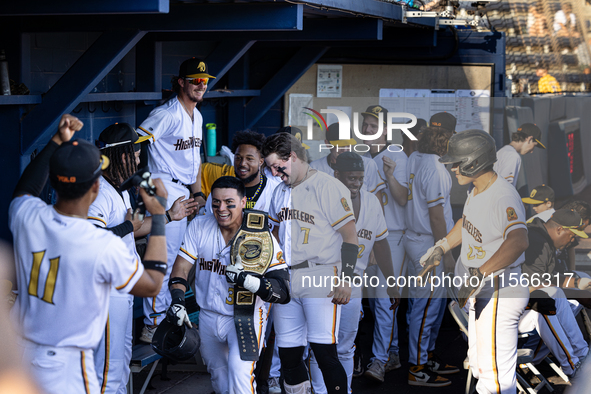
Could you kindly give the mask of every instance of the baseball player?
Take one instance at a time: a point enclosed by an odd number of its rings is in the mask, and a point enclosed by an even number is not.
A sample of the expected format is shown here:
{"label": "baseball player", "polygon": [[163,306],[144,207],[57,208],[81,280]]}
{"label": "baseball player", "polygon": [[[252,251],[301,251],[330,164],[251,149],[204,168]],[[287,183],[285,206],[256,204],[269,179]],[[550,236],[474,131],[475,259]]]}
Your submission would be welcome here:
{"label": "baseball player", "polygon": [[[334,177],[334,165],[338,156],[346,151],[351,152],[351,147],[357,144],[356,139],[342,140],[339,139],[339,124],[335,123],[327,128],[325,143],[331,145],[330,153],[326,156],[311,162],[310,167],[323,172]],[[365,177],[363,184],[363,189],[381,197],[380,191],[386,187],[384,181],[379,177],[377,165],[368,157],[363,157],[364,164],[366,168]]]}
{"label": "baseball player", "polygon": [[[362,141],[370,145],[371,149],[366,156],[373,158],[378,168],[380,177],[386,181],[386,188],[382,192],[381,198],[386,222],[389,234],[387,238],[391,250],[395,276],[401,276],[406,273],[404,248],[402,242],[402,237],[406,227],[404,215],[404,208],[407,202],[408,190],[408,181],[406,172],[407,158],[403,151],[392,152],[387,149],[388,145],[385,122],[387,118],[387,110],[379,105],[368,106],[363,114],[362,134],[369,135],[375,135],[379,130],[379,124],[380,112],[384,121],[382,134],[378,139]],[[368,288],[369,304],[376,321],[374,326],[372,352],[374,356],[370,361],[364,376],[383,383],[384,373],[401,367],[399,355],[398,336],[398,326],[396,320],[396,310],[390,310],[390,303],[386,292],[387,284],[383,275],[376,265],[370,265],[366,270],[367,276],[376,276],[380,278],[380,286]]]}
{"label": "baseball player", "polygon": [[[154,178],[161,178],[169,194],[167,209],[180,197],[189,198],[189,189],[198,204],[197,210],[205,204],[205,197],[201,190],[200,162],[201,164],[200,149],[202,138],[202,117],[195,104],[202,102],[209,78],[216,78],[208,74],[207,64],[199,59],[191,58],[181,64],[178,77],[173,82],[173,91],[178,94],[162,105],[154,109],[138,129],[140,136],[149,136],[148,163]],[[167,286],[163,286],[157,297],[144,300],[144,321],[146,325],[142,333],[141,340],[150,343],[155,330],[171,300]],[[184,219],[168,225],[167,250],[169,270],[165,278],[167,282],[188,222]]]}
{"label": "baseball player", "polygon": [[230,265],[231,244],[243,224],[243,210],[247,203],[244,184],[240,179],[225,176],[216,180],[212,186],[213,215],[199,216],[190,223],[173,268],[170,284],[172,297],[172,303],[167,313],[169,320],[179,325],[186,324],[191,326],[184,304],[184,295],[189,286],[187,279],[192,265],[196,263],[195,284],[195,296],[200,309],[199,333],[201,341],[200,352],[211,376],[212,385],[216,393],[256,393],[256,384],[253,374],[255,362],[241,359],[242,343],[235,327],[235,308],[243,301],[234,284],[244,288],[255,295],[253,314],[247,318],[253,322],[259,351],[266,324],[266,302],[283,303],[289,302],[289,277],[283,255],[276,240],[269,234],[272,244],[272,259],[265,274],[261,276],[244,271],[240,264]]}
{"label": "baseball player", "polygon": [[[574,211],[567,209],[559,209],[547,221],[537,218],[528,224],[528,231],[529,245],[525,253],[525,262],[522,267],[523,272],[530,278],[531,283],[535,283],[534,278],[538,279],[540,284],[538,288],[548,294],[555,302],[556,314],[547,316],[534,310],[527,310],[522,317],[519,326],[520,332],[528,332],[536,329],[547,348],[542,349],[537,338],[531,338],[525,346],[535,348],[534,362],[541,362],[550,350],[560,363],[564,373],[571,377],[575,374],[581,361],[587,356],[589,349],[579,328],[572,310],[563,290],[554,286],[558,284],[556,280],[544,280],[545,277],[551,278],[557,271],[557,251],[562,250],[574,241],[576,235],[587,239],[586,232],[579,230],[583,222],[580,216]],[[581,282],[574,279],[566,287],[578,286]]]}
{"label": "baseball player", "polygon": [[[408,157],[417,150],[417,141],[411,139],[405,134],[407,133],[402,133],[402,146],[405,153]],[[419,136],[422,129],[427,126],[427,122],[424,119],[418,118],[415,126],[408,129],[415,137]]]}
{"label": "baseball player", "polygon": [[530,223],[535,218],[539,218],[545,222],[550,218],[555,211],[554,206],[555,195],[552,188],[544,184],[533,189],[529,197],[522,198],[523,204],[531,204],[533,210],[536,214],[529,219],[526,223]]}
{"label": "baseball player", "polygon": [[[370,252],[374,252],[377,262],[385,277],[394,277],[393,265],[391,261],[391,253],[387,238],[388,232],[380,202],[375,196],[363,189],[365,161],[355,152],[344,152],[338,156],[334,165],[335,177],[339,180],[350,190],[353,209],[356,219],[355,223],[359,242],[358,260],[355,269],[355,274],[362,278],[368,264]],[[349,392],[352,392],[351,383],[353,372],[353,359],[355,351],[355,340],[359,325],[362,295],[362,286],[354,286],[350,302],[342,307],[337,348],[339,359],[347,374]],[[312,351],[310,363],[313,389],[316,394],[326,393],[326,389],[313,352]],[[400,297],[395,286],[387,288],[392,301],[399,302]],[[390,307],[395,308],[397,304]]]}
{"label": "baseball player", "polygon": [[[164,204],[167,194],[161,181],[155,180],[156,196],[152,197],[143,188],[140,193],[148,210],[152,213],[152,235],[149,240],[143,266],[127,244],[112,232],[97,228],[87,220],[88,209],[99,192],[99,177],[108,164],[108,159],[100,154],[97,148],[83,140],[70,141],[74,133],[82,127],[82,122],[70,115],[64,115],[59,122],[59,130],[26,169],[17,185],[9,211],[9,224],[14,237],[17,281],[20,292],[13,311],[23,334],[24,356],[41,387],[48,393],[100,393],[95,367],[94,352],[103,334],[109,306],[109,296],[112,287],[123,294],[128,293],[144,297],[159,293],[166,267],[164,224]],[[57,195],[56,206],[47,205],[37,197],[46,182],[48,174]]]}
{"label": "baseball player", "polygon": [[[352,277],[358,254],[358,243],[351,203],[350,192],[342,183],[324,173],[311,169],[307,162],[305,149],[297,139],[288,133],[277,133],[267,138],[263,147],[263,153],[266,163],[275,175],[280,175],[283,182],[275,190],[268,216],[274,224],[273,232],[284,249],[291,272],[292,299],[289,304],[275,306],[273,311],[277,345],[284,377],[284,388],[288,394],[306,394],[310,388],[307,371],[302,358],[305,348],[308,343],[316,356],[328,394],[344,393],[347,389],[347,375],[337,356],[337,336],[340,321],[341,305],[349,302],[351,291],[350,284],[344,281],[334,282],[336,276]],[[329,285],[317,282],[328,280]]]}
{"label": "baseball player", "polygon": [[432,270],[449,250],[461,244],[460,260],[456,265],[456,276],[463,277],[458,296],[462,308],[469,299],[469,360],[472,373],[478,380],[476,388],[479,393],[513,393],[517,390],[515,372],[517,357],[517,326],[529,298],[528,288],[519,283],[510,282],[508,278],[521,276],[521,268],[527,243],[527,234],[524,209],[517,191],[492,170],[496,157],[495,141],[489,134],[481,130],[467,130],[452,136],[449,141],[447,154],[438,160],[444,164],[451,164],[460,185],[473,184],[473,188],[469,194],[464,207],[462,219],[457,222],[451,231],[421,258],[421,265],[425,264],[424,272]]}
{"label": "baseball player", "polygon": [[[443,127],[423,129],[418,142],[418,150],[409,157],[407,165],[407,176],[409,180],[409,192],[405,215],[407,226],[403,239],[403,244],[408,256],[409,265],[408,270],[409,276],[417,276],[421,270],[420,259],[427,250],[442,239],[454,227],[450,199],[452,179],[444,165],[439,162],[439,158],[447,152],[447,144],[452,133]],[[440,387],[450,385],[451,381],[439,375],[458,373],[459,369],[439,361],[433,353],[446,302],[446,289],[440,285],[432,291],[429,287],[409,286],[409,296],[412,300],[412,312],[409,325],[409,361],[411,365],[408,376],[408,384],[417,386]],[[452,271],[455,264],[450,252],[445,255],[447,269]],[[440,277],[444,271],[441,263],[434,274]]]}
{"label": "baseball player", "polygon": [[[264,161],[261,151],[265,139],[265,135],[249,130],[239,131],[234,135],[232,143],[232,150],[234,153],[234,170],[237,178],[245,184],[247,201],[246,208],[259,210],[267,212],[274,189],[281,182],[275,177],[267,177],[261,169]],[[212,213],[211,194],[206,203],[206,212]]]}
{"label": "baseball player", "polygon": [[[120,185],[137,171],[137,166],[139,162],[140,144],[143,140],[139,138],[134,129],[127,123],[117,123],[107,127],[99,136],[96,144],[104,155],[110,160],[110,165],[99,179],[100,183],[99,194],[89,208],[88,220],[96,226],[107,229],[123,239],[129,248],[138,259],[134,237],[135,233],[148,233],[151,228],[151,216],[142,221],[135,215],[131,214],[132,208],[128,191],[120,189]],[[133,298],[128,294],[121,294],[112,287],[110,298],[108,319],[104,334],[96,351],[95,366],[102,393],[125,393],[130,371],[129,366],[132,353],[132,334]],[[196,204],[190,199],[181,202],[179,198],[171,207],[172,216],[167,210],[166,217],[185,217],[193,211]]]}
{"label": "baseball player", "polygon": [[521,164],[521,155],[532,153],[535,147],[547,149],[541,142],[542,133],[538,126],[532,123],[525,123],[520,126],[512,136],[512,142],[497,151],[497,161],[494,166],[494,170],[497,174],[505,179],[514,186],[516,186]]}

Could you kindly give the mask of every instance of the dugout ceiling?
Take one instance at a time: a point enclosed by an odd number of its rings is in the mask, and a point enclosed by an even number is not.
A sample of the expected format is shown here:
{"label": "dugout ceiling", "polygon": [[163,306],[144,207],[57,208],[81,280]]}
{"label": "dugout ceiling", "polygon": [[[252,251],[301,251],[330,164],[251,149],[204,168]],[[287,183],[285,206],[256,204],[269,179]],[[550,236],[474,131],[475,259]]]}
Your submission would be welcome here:
{"label": "dugout ceiling", "polygon": [[[246,128],[256,129],[268,134],[283,125],[283,95],[315,63],[348,64],[423,64],[487,64],[493,68],[493,95],[500,96],[504,90],[504,36],[500,33],[480,33],[470,30],[435,29],[435,19],[409,19],[402,24],[402,6],[385,1],[371,0],[242,1],[238,0],[127,0],[52,1],[31,0],[24,2],[0,2],[0,48],[6,52],[11,80],[28,88],[29,95],[0,96],[0,117],[4,142],[1,158],[8,186],[0,192],[0,202],[7,208],[12,190],[23,168],[56,130],[58,120],[63,113],[73,112],[85,122],[81,138],[95,139],[103,128],[114,122],[127,122],[137,126],[153,108],[169,96],[170,80],[183,60],[192,56],[206,58],[211,73],[218,78],[212,81],[201,109],[205,122],[217,123],[220,142],[227,143],[234,131]],[[9,238],[6,208],[0,214],[2,226],[0,236]]]}

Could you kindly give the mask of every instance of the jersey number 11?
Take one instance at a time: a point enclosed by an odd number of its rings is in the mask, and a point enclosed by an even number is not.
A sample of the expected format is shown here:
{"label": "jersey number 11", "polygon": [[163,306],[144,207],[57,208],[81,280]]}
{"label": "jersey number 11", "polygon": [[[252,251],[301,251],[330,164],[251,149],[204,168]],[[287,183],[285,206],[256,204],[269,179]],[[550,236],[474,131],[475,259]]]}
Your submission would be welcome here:
{"label": "jersey number 11", "polygon": [[[53,298],[59,266],[60,257],[49,259],[50,263],[50,267],[45,282],[43,297],[41,299],[46,302],[53,304]],[[33,253],[33,260],[28,291],[29,295],[36,297],[39,297],[38,292],[38,288],[41,265],[45,255],[45,251]]]}

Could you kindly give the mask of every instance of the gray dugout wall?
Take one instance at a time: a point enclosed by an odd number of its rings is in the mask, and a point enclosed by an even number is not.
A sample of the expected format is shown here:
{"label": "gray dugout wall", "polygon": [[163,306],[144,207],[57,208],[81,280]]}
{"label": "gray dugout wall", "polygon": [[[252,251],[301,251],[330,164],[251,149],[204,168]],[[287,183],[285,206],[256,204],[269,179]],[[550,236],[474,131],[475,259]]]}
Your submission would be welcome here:
{"label": "gray dugout wall", "polygon": [[[564,199],[580,192],[588,185],[591,178],[591,157],[587,153],[591,145],[591,97],[577,96],[558,96],[554,97],[539,97],[511,100],[511,105],[506,106],[506,117],[509,141],[511,136],[521,124],[529,122],[535,123],[542,130],[542,142],[547,148],[546,150],[536,148],[533,153],[522,156],[522,165],[518,179],[517,188],[522,196],[527,196],[537,185],[546,184],[553,188],[557,199]],[[570,151],[568,147],[570,134]]]}
{"label": "gray dugout wall", "polygon": [[[289,125],[289,94],[312,94],[314,98],[314,108],[318,110],[327,106],[351,106],[354,112],[363,112],[370,105],[378,104],[380,89],[441,89],[458,90],[462,89],[477,90],[488,90],[492,93],[491,83],[493,76],[493,70],[492,65],[367,65],[343,64],[343,71],[342,98],[316,98],[317,64],[310,68],[288,91],[284,97],[284,125]],[[463,205],[467,195],[468,187],[459,185],[455,176],[452,176],[453,184],[451,195],[452,205],[458,207]],[[324,132],[314,125],[314,141],[306,142],[314,148],[314,143],[324,140]],[[401,143],[401,136],[399,131],[393,135],[393,143]],[[492,110],[493,106],[491,101],[491,119],[493,119]],[[494,100],[504,100],[502,97]]]}

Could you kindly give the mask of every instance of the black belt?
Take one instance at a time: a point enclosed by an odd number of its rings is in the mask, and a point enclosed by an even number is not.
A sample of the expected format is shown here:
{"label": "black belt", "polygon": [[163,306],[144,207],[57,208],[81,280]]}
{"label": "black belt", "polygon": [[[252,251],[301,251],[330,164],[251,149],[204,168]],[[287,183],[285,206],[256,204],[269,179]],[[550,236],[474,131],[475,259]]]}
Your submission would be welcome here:
{"label": "black belt", "polygon": [[176,183],[182,185],[186,187],[189,187],[190,185],[185,184],[178,179],[175,179],[173,178],[171,179],[173,183]]}
{"label": "black belt", "polygon": [[294,266],[289,266],[288,268],[292,270],[304,268],[310,268],[308,260],[305,260],[305,261]]}

